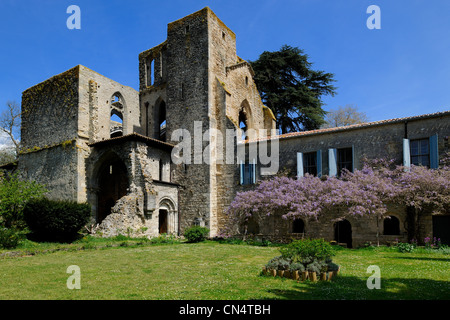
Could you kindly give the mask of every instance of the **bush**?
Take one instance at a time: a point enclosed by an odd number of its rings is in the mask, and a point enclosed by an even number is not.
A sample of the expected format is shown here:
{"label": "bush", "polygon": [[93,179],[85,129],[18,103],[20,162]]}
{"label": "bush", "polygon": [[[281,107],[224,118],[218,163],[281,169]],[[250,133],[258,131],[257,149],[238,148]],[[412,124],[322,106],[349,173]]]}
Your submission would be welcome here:
{"label": "bush", "polygon": [[398,251],[403,253],[408,252],[408,253],[413,252],[416,246],[414,244],[406,243],[398,243],[396,246],[396,247],[398,250]]}
{"label": "bush", "polygon": [[303,264],[296,262],[294,263],[292,263],[289,268],[290,271],[297,271],[301,272],[305,271],[305,268]]}
{"label": "bush", "polygon": [[193,226],[185,230],[184,235],[184,236],[188,241],[189,242],[193,243],[200,242],[205,240],[209,232],[209,229],[205,227],[197,226]]}
{"label": "bush", "polygon": [[335,254],[333,248],[330,243],[327,242],[323,239],[303,239],[294,241],[283,247],[279,249],[283,257],[288,258],[294,261],[299,262],[306,263],[302,260],[309,259],[324,260],[328,260]]}
{"label": "bush", "polygon": [[7,228],[16,228],[21,229],[26,226],[23,215],[23,211],[26,204],[33,199],[41,199],[46,191],[43,186],[33,181],[19,180],[18,175],[15,174],[10,176],[0,176],[0,226],[3,226]]}
{"label": "bush", "polygon": [[331,244],[322,239],[303,239],[291,242],[291,243],[280,248],[281,255],[270,260],[268,264],[266,264],[266,268],[272,269],[297,271],[309,271],[317,273],[331,271],[337,271],[339,267],[337,264],[332,263],[331,257],[335,254]]}
{"label": "bush", "polygon": [[0,248],[8,249],[12,249],[16,247],[17,247],[18,243],[19,243],[20,237],[17,231],[13,230],[15,229],[0,228]]}
{"label": "bush", "polygon": [[54,241],[69,241],[74,240],[81,228],[86,225],[91,215],[91,209],[89,204],[85,203],[81,204],[73,201],[55,201],[44,198],[29,201],[24,209],[24,218],[31,231],[39,238],[43,240]]}
{"label": "bush", "polygon": [[289,270],[291,263],[292,262],[288,259],[284,258],[281,256],[277,256],[272,259],[266,264],[266,268],[270,269],[283,270]]}
{"label": "bush", "polygon": [[336,264],[332,262],[328,262],[330,263],[327,263],[327,271],[338,271],[339,269],[339,265]]}
{"label": "bush", "polygon": [[172,244],[179,243],[179,240],[173,235],[162,234],[158,236],[150,239],[149,242],[152,244]]}

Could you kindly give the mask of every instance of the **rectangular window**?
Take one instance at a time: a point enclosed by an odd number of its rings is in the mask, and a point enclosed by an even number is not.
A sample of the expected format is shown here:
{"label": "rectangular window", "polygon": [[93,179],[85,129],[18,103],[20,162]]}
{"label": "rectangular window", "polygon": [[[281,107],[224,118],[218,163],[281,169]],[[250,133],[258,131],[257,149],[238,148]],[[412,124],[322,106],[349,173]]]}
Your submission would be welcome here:
{"label": "rectangular window", "polygon": [[246,185],[255,184],[256,182],[256,165],[255,161],[250,162],[252,163],[242,163],[241,161],[240,168],[240,182],[242,185]]}
{"label": "rectangular window", "polygon": [[410,148],[411,164],[418,166],[423,166],[430,167],[430,152],[429,139],[422,139],[418,140],[411,140],[410,143]]}
{"label": "rectangular window", "polygon": [[338,176],[340,176],[343,169],[346,169],[352,172],[353,170],[353,148],[343,148],[337,150],[337,167],[338,173],[337,171]]}
{"label": "rectangular window", "polygon": [[315,176],[317,176],[318,171],[317,168],[317,152],[309,152],[311,153],[307,153],[303,154],[303,164],[304,174],[308,173],[309,174]]}

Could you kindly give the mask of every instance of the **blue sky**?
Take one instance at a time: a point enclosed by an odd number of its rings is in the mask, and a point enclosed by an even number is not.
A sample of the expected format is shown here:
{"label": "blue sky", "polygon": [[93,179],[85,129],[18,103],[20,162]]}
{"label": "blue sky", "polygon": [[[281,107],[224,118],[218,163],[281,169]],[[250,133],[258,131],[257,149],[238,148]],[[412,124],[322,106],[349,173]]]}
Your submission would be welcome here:
{"label": "blue sky", "polygon": [[[400,0],[213,0],[127,0],[90,1],[80,0],[0,0],[0,41],[0,110],[4,109],[7,100],[21,101],[21,93],[28,88],[54,75],[81,64],[125,85],[138,89],[138,54],[164,41],[167,33],[167,24],[205,7],[209,6],[227,26],[236,33],[238,55],[244,59],[255,60],[264,51],[275,51],[285,44],[303,49],[313,63],[314,68],[334,73],[338,89],[336,97],[324,97],[325,111],[349,104],[355,105],[373,121],[450,110],[450,1]],[[66,28],[67,7],[74,4],[81,8],[81,30],[70,30]],[[381,12],[381,30],[369,30],[366,26],[368,5],[379,5]]]}

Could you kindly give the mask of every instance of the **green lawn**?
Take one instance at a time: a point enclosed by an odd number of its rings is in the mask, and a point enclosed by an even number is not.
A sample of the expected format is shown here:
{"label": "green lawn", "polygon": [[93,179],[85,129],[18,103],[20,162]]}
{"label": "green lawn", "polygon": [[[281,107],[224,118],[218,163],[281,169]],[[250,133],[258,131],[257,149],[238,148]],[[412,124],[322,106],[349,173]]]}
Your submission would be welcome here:
{"label": "green lawn", "polygon": [[[270,259],[279,254],[278,248],[244,245],[221,244],[216,242],[206,242],[197,244],[180,243],[169,245],[146,245],[131,247],[122,246],[93,249],[51,252],[19,257],[0,257],[0,299],[144,299],[188,299],[192,300],[255,299],[450,299],[450,255],[423,252],[400,253],[388,248],[379,249],[339,250],[333,260],[341,266],[340,276],[331,282],[303,283],[287,279],[273,278],[260,275],[261,268]],[[65,284],[69,276],[66,272],[69,265],[78,265],[81,271],[81,290],[69,290]],[[381,289],[369,290],[366,285],[367,278],[371,275],[366,272],[369,265],[378,265],[381,271]]]}

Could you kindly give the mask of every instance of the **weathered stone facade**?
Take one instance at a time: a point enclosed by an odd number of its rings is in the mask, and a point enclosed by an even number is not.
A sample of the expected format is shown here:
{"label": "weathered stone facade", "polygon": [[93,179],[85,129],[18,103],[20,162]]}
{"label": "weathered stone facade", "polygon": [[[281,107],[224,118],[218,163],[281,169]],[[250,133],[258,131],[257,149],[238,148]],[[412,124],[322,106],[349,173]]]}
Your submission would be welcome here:
{"label": "weathered stone facade", "polygon": [[[362,169],[364,159],[378,159],[383,158],[392,160],[399,165],[404,164],[405,157],[411,157],[404,151],[404,140],[411,141],[430,141],[431,137],[436,137],[436,145],[428,147],[428,159],[435,151],[437,160],[442,159],[450,152],[449,140],[450,136],[450,111],[398,119],[394,119],[343,127],[291,133],[278,136],[280,172],[293,178],[297,177],[299,168],[298,155],[313,154],[319,163],[317,175],[321,176],[332,175],[329,164],[337,159],[330,157],[330,151],[347,149],[352,153],[350,170]],[[294,222],[276,216],[272,216],[264,221],[258,221],[257,236],[261,238],[272,239],[283,239],[288,240],[292,237],[320,237],[330,241],[336,239],[335,224],[340,217],[337,212],[330,212],[316,220],[303,220],[303,231],[300,235],[295,232]],[[361,246],[367,243],[392,243],[396,241],[408,241],[407,226],[407,209],[393,204],[389,207],[387,215],[397,218],[399,231],[395,235],[385,234],[384,225],[384,219],[380,219],[364,217],[347,217],[350,227],[352,247]],[[421,221],[421,234],[425,237],[432,237],[436,235],[433,230],[433,220],[441,218],[434,217],[430,214]],[[245,185],[237,188],[238,192],[251,189],[254,185]],[[257,180],[264,179],[260,172],[261,166],[257,166],[256,171]]]}
{"label": "weathered stone facade", "polygon": [[[198,224],[208,227],[213,238],[229,223],[225,212],[237,192],[251,188],[261,178],[261,163],[256,163],[253,184],[243,185],[242,169],[251,159],[237,159],[237,143],[243,130],[247,132],[246,140],[260,139],[279,142],[279,170],[295,176],[298,166],[297,153],[321,152],[321,175],[330,174],[328,153],[334,149],[351,147],[353,168],[360,168],[363,155],[372,158],[387,157],[402,161],[402,139],[423,139],[437,134],[440,156],[448,150],[449,112],[436,115],[388,121],[358,126],[297,133],[275,136],[275,118],[271,111],[263,105],[253,79],[253,71],[250,64],[236,55],[236,36],[208,7],[167,25],[167,40],[157,46],[139,54],[139,91],[113,81],[83,66],[78,66],[33,87],[23,93],[22,150],[19,161],[19,169],[24,178],[47,184],[50,198],[69,199],[92,204],[93,222],[99,223],[101,233],[106,236],[121,234],[156,236],[161,233],[182,234],[187,227]],[[292,222],[276,217],[260,222],[258,233],[269,238],[288,238],[306,235],[322,237],[331,240],[335,237],[333,214],[316,221],[304,221],[303,234],[297,234]],[[350,221],[354,246],[375,239],[377,221],[360,220]],[[181,140],[178,134],[181,129],[190,134],[181,141],[190,146],[187,162],[179,163],[174,161],[176,146]],[[391,213],[401,221],[399,239],[405,236],[403,208],[394,208]],[[227,130],[238,131],[232,138],[232,161],[226,161],[229,155]],[[430,221],[426,232],[431,232]]]}

